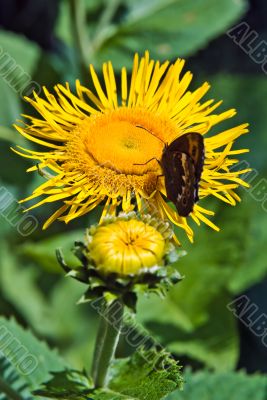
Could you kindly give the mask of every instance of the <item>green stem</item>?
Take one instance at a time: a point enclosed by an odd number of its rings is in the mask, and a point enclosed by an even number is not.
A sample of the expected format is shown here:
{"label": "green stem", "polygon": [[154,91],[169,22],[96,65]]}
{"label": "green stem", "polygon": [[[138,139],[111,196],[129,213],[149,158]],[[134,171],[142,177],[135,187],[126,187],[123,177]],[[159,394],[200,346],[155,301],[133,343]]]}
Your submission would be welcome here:
{"label": "green stem", "polygon": [[23,400],[23,398],[15,391],[0,377],[0,392],[6,394],[7,398],[10,400]]}
{"label": "green stem", "polygon": [[86,31],[86,9],[84,0],[69,0],[70,14],[71,12],[70,18],[72,22],[71,26],[73,33],[74,41],[78,51],[79,56],[82,69],[87,69],[88,65],[88,57],[90,49],[89,46],[89,38]]}
{"label": "green stem", "polygon": [[100,321],[96,343],[93,363],[92,372],[96,388],[106,387],[107,383],[107,379],[108,371],[110,364],[114,356],[116,348],[118,343],[123,316],[123,305],[120,300],[115,300],[108,305],[104,303]]}
{"label": "green stem", "polygon": [[112,27],[112,20],[120,4],[121,0],[108,0],[106,4],[106,6],[100,18],[97,26],[95,30],[94,40],[93,41],[92,46],[95,52],[96,51],[97,51],[105,41],[108,38],[114,33],[114,29]]}

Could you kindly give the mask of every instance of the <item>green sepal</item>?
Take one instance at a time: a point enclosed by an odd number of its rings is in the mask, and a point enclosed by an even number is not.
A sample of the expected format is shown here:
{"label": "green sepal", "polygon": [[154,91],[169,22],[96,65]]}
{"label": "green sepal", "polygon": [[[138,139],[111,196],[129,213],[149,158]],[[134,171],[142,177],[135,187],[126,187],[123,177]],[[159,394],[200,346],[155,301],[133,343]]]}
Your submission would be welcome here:
{"label": "green sepal", "polygon": [[[65,271],[67,275],[87,285],[87,289],[78,303],[82,303],[89,302],[97,298],[104,298],[107,300],[110,295],[112,300],[119,299],[131,310],[135,312],[138,293],[144,293],[153,292],[164,298],[169,288],[181,280],[182,278],[178,271],[170,265],[184,255],[184,251],[178,251],[172,243],[166,240],[166,252],[160,264],[154,266],[153,268],[141,270],[138,274],[131,274],[123,276],[115,273],[104,274],[95,264],[85,243],[80,241],[75,243],[74,253],[81,264],[77,267],[69,267],[64,260],[63,253],[59,250],[56,251],[58,262]],[[94,226],[90,228],[87,239],[90,241],[91,236],[96,228]],[[146,220],[151,223],[156,223],[153,218],[146,216]],[[132,215],[122,215],[119,219],[132,218]],[[108,223],[109,220],[104,223]]]}

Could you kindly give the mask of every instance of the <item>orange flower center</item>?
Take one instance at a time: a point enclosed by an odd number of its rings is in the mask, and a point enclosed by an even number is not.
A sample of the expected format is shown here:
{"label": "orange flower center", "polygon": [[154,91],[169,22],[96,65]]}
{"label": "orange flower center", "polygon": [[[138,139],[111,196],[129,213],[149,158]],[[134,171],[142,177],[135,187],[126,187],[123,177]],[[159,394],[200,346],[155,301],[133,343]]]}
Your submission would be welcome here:
{"label": "orange flower center", "polygon": [[76,153],[79,161],[91,165],[100,165],[126,175],[143,175],[144,173],[153,172],[160,174],[160,166],[158,161],[161,159],[164,143],[166,143],[166,133],[173,136],[177,135],[175,128],[170,121],[159,116],[154,115],[150,112],[135,108],[120,108],[106,113],[94,115],[89,118],[84,120],[75,130],[68,145],[71,149],[71,151]]}

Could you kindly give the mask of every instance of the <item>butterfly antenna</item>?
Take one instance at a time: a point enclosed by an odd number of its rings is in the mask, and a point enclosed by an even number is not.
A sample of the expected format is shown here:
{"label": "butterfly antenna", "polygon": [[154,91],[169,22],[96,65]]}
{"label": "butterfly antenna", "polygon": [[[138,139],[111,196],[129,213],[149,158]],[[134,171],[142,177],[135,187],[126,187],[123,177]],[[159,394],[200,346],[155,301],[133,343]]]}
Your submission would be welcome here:
{"label": "butterfly antenna", "polygon": [[136,125],[137,128],[140,128],[145,130],[155,137],[159,140],[164,144],[165,147],[166,145],[166,144],[162,139],[157,136],[151,131],[144,127],[140,125]]}

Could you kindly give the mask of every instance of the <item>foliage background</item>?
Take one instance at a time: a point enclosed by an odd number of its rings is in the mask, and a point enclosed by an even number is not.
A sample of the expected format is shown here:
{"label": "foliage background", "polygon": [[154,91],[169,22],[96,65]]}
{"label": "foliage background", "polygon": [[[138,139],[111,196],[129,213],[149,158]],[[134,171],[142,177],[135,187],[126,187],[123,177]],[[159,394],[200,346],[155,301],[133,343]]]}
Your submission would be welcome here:
{"label": "foliage background", "polygon": [[[165,1],[115,0],[109,1],[85,0],[87,34],[90,41],[86,49],[87,62],[93,62],[98,68],[104,60],[111,60],[118,71],[123,64],[130,69],[133,53],[149,49],[152,57],[162,60],[187,57],[186,67],[194,73],[194,87],[207,79],[213,87],[207,97],[225,100],[220,110],[237,107],[238,116],[224,124],[229,127],[239,123],[250,122],[251,133],[238,141],[238,147],[249,147],[252,151],[244,157],[257,172],[257,177],[252,181],[250,190],[240,189],[242,203],[234,208],[214,200],[208,205],[216,211],[216,222],[221,228],[221,233],[216,233],[205,227],[196,230],[196,238],[193,246],[182,240],[188,254],[179,264],[179,269],[185,276],[184,281],[170,292],[165,302],[156,297],[139,300],[138,317],[147,330],[185,364],[197,370],[207,367],[228,378],[237,369],[243,368],[250,373],[258,371],[267,372],[267,351],[259,339],[241,324],[226,307],[233,298],[245,292],[259,307],[259,314],[267,313],[266,286],[267,263],[265,252],[267,236],[267,208],[255,189],[257,182],[266,196],[266,153],[267,139],[265,128],[267,121],[266,107],[267,87],[266,73],[246,53],[227,36],[226,31],[241,21],[246,21],[259,35],[259,40],[267,39],[267,30],[264,22],[267,6],[265,0],[179,0]],[[69,262],[74,262],[70,251],[73,241],[83,237],[83,227],[97,220],[97,212],[66,226],[57,222],[46,232],[41,230],[42,222],[52,213],[53,205],[33,211],[39,222],[39,228],[30,237],[22,237],[1,213],[0,223],[0,311],[3,316],[14,316],[20,324],[31,329],[37,336],[58,349],[73,367],[82,368],[90,363],[97,324],[97,317],[89,306],[75,306],[83,290],[78,283],[64,278],[55,260],[54,249],[63,244]],[[10,1],[0,0],[0,45],[33,80],[52,89],[55,83],[69,81],[72,85],[77,77],[83,77],[83,82],[88,84],[81,61],[80,54],[71,21],[68,0]],[[29,163],[10,151],[10,146],[24,142],[11,126],[21,113],[30,111],[18,92],[11,88],[4,77],[0,58],[0,184],[19,199],[30,193],[42,177],[24,173]],[[131,351],[122,339],[118,352],[119,357]],[[189,382],[205,380],[200,372],[200,377],[188,378]],[[181,398],[190,399],[190,386]]]}

